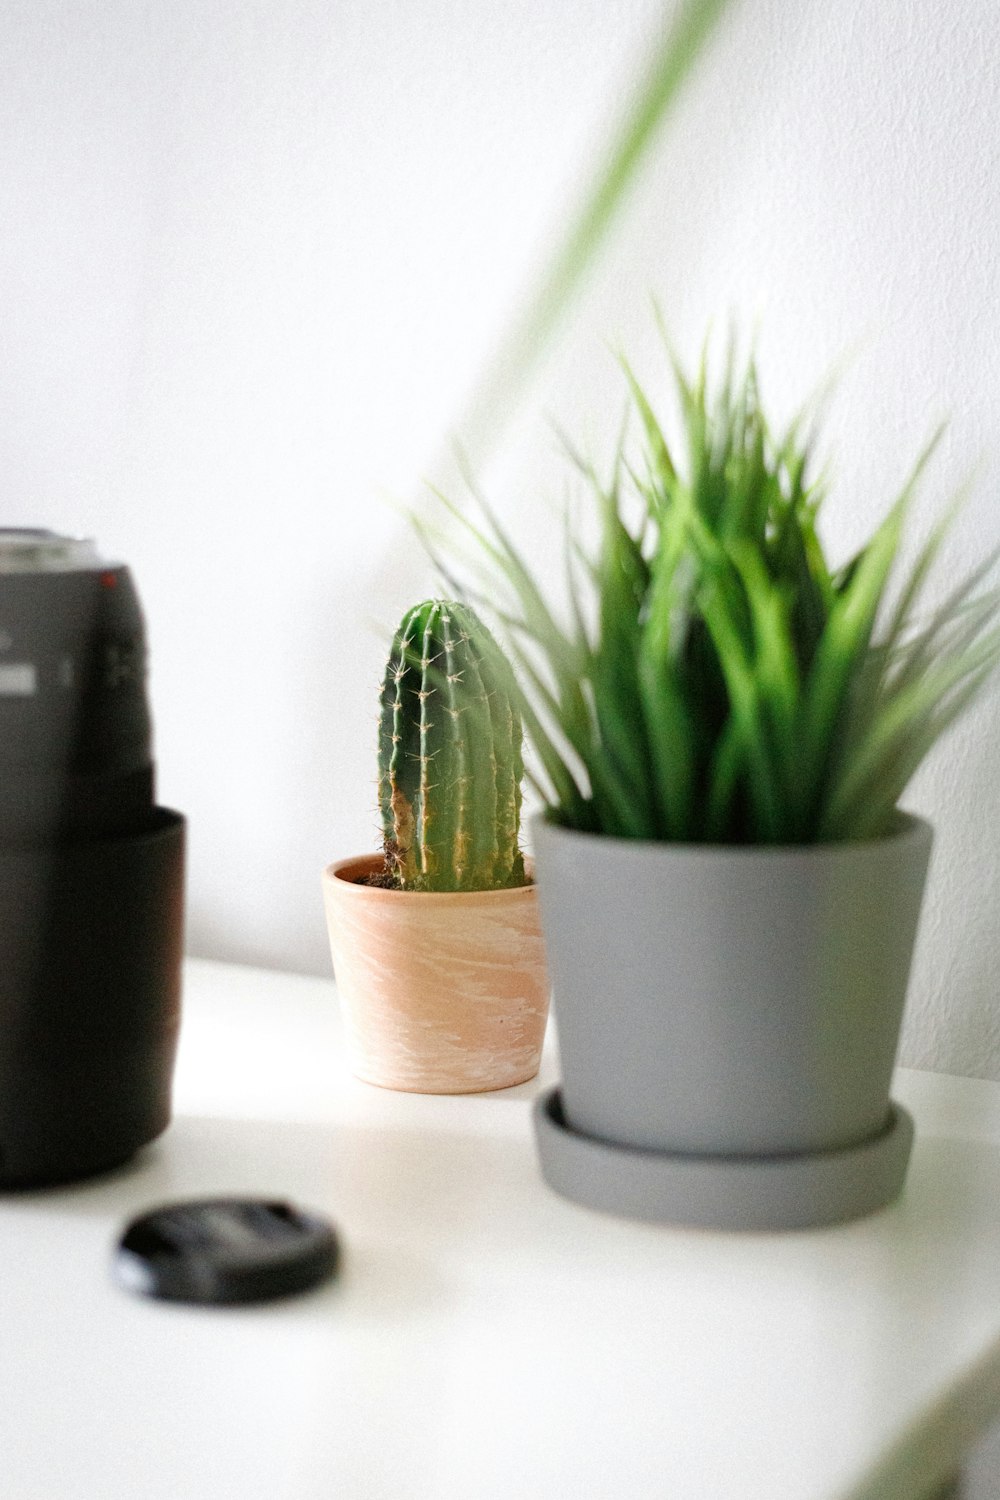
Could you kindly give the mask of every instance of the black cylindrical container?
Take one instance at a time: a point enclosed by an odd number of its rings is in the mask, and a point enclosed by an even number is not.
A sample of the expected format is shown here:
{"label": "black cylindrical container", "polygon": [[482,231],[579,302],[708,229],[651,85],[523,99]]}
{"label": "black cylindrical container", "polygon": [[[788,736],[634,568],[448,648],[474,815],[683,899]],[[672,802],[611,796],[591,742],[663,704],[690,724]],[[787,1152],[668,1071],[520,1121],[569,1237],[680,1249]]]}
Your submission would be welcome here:
{"label": "black cylindrical container", "polygon": [[45,533],[0,531],[0,1188],[69,1181],[119,1164],[166,1127],[179,1023],[183,911],[184,819],[155,805],[142,615],[128,569],[100,561],[92,546]]}

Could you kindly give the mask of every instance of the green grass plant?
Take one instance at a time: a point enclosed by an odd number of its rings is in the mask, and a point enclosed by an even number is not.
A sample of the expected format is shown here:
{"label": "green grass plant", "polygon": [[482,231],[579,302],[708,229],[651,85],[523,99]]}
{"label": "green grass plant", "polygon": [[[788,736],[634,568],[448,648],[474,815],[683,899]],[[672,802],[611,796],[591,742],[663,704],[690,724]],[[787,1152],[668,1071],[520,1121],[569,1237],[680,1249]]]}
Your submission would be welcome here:
{"label": "green grass plant", "polygon": [[[900,544],[913,493],[938,438],[922,454],[910,479],[864,546],[844,566],[830,566],[817,526],[825,485],[812,477],[811,447],[801,420],[776,438],[762,412],[755,361],[737,364],[731,352],[721,379],[710,380],[707,355],[693,380],[671,361],[681,440],[671,443],[645,392],[625,367],[638,452],[623,444],[608,482],[580,463],[597,530],[593,546],[568,529],[565,560],[568,606],[559,610],[491,507],[480,499],[478,516],[451,506],[456,524],[474,537],[479,583],[472,596],[492,603],[522,676],[521,713],[540,766],[535,778],[551,818],[568,827],[635,839],[732,844],[798,844],[878,837],[891,829],[903,790],[931,748],[974,698],[1000,659],[999,590],[987,584],[994,557],[975,570],[922,618],[925,585],[955,507],[937,525],[900,578]],[[452,589],[461,588],[450,568],[442,568]]]}

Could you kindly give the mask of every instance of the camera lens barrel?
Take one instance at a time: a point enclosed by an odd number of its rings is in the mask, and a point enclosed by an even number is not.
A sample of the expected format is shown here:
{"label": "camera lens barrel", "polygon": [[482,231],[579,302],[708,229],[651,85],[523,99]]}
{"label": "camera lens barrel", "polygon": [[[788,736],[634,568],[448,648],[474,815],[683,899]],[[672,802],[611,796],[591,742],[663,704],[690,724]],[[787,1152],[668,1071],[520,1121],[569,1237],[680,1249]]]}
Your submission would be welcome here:
{"label": "camera lens barrel", "polygon": [[91,543],[37,531],[0,531],[0,1188],[66,1181],[118,1164],[166,1127],[179,1023],[185,826],[181,815],[155,805],[151,725],[147,698],[145,629],[138,597],[128,568],[102,560]]}

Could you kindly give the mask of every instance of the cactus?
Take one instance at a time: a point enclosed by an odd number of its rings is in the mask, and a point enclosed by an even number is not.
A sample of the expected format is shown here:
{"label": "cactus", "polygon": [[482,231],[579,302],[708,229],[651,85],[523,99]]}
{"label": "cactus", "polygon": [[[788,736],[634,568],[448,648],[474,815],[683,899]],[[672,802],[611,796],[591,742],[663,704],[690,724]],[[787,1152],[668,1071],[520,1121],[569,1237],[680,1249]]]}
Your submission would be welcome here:
{"label": "cactus", "polygon": [[379,799],[386,856],[396,886],[406,890],[453,891],[495,889],[526,884],[523,860],[518,844],[523,767],[522,728],[513,671],[497,642],[471,608],[453,601],[429,600],[407,611],[394,639],[382,687],[379,750]]}

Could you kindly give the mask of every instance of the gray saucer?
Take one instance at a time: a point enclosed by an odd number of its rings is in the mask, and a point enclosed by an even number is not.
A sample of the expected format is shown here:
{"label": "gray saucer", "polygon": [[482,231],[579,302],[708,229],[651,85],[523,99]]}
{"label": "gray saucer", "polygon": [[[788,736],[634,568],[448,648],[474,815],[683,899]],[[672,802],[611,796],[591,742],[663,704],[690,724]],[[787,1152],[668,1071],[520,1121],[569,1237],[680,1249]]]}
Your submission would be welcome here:
{"label": "gray saucer", "polygon": [[842,1222],[870,1214],[893,1200],[902,1188],[914,1136],[913,1120],[904,1108],[892,1102],[885,1132],[872,1139],[841,1150],[797,1155],[746,1157],[663,1154],[643,1149],[632,1149],[576,1133],[565,1122],[558,1087],[540,1096],[534,1107],[534,1123],[543,1176],[550,1187],[566,1198],[593,1209],[653,1223],[747,1230],[804,1228]]}

